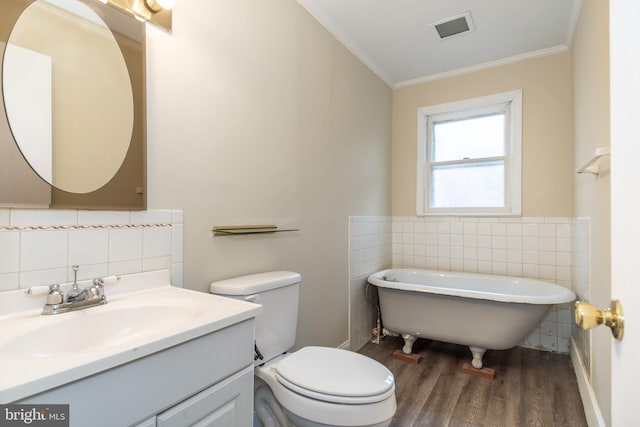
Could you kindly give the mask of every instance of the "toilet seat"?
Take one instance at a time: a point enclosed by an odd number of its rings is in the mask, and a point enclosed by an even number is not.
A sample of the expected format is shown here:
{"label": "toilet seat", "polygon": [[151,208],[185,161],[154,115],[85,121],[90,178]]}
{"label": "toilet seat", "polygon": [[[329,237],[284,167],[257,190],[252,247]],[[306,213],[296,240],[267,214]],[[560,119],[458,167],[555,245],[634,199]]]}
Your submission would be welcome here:
{"label": "toilet seat", "polygon": [[[371,396],[361,396],[363,401],[369,398],[371,403],[349,404],[349,396],[343,396],[314,392],[306,387],[295,386],[293,382],[289,381],[289,386],[285,385],[286,380],[277,372],[280,368],[286,372],[287,360],[304,350],[303,355],[308,351],[306,347],[293,353],[286,353],[255,368],[256,379],[267,384],[273,393],[277,402],[289,415],[312,421],[312,425],[337,426],[372,426],[379,427],[388,426],[397,408],[395,396],[395,385],[392,375],[390,389],[378,396],[372,396],[371,392],[363,393]],[[335,366],[336,356],[339,361],[341,357],[334,355],[346,351],[328,347],[328,352],[313,350],[311,354],[320,355],[325,358],[311,357],[309,362],[300,363],[293,359],[300,369],[317,373],[321,370],[312,368],[324,363],[328,366]],[[362,355],[357,355],[365,358],[360,360],[363,366],[383,366],[377,362]],[[346,380],[350,383],[359,383],[362,379],[358,374],[355,378],[351,372]],[[351,396],[355,401],[359,398]],[[345,403],[339,403],[342,398]]]}
{"label": "toilet seat", "polygon": [[393,396],[395,391],[393,374],[385,367],[377,362],[363,355],[349,351],[324,347],[305,347],[292,354],[273,367],[277,379],[280,384],[292,391],[307,397],[327,402],[345,404],[365,404],[379,402]]}

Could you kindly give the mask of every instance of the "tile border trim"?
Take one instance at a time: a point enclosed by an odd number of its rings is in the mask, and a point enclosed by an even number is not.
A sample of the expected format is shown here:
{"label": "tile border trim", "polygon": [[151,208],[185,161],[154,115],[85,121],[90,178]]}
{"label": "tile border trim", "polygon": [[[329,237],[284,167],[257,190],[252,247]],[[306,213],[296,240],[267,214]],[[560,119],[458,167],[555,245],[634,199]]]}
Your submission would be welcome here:
{"label": "tile border trim", "polygon": [[5,231],[37,231],[60,230],[91,229],[110,229],[133,228],[151,228],[172,227],[173,225],[169,223],[153,223],[151,224],[109,224],[87,225],[55,225],[33,226],[0,226],[0,232]]}

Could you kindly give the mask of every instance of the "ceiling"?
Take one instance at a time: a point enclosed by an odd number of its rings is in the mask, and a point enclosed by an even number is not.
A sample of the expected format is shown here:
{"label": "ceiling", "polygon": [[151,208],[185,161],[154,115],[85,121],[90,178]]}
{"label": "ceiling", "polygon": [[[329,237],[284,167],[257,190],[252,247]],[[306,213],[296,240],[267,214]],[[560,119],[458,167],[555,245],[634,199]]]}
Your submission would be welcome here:
{"label": "ceiling", "polygon": [[[383,80],[391,86],[403,86],[437,78],[449,73],[457,73],[525,58],[567,50],[570,46],[582,0],[296,0],[343,44]],[[475,30],[440,40],[431,24],[452,17],[461,15],[466,12],[471,14]]]}

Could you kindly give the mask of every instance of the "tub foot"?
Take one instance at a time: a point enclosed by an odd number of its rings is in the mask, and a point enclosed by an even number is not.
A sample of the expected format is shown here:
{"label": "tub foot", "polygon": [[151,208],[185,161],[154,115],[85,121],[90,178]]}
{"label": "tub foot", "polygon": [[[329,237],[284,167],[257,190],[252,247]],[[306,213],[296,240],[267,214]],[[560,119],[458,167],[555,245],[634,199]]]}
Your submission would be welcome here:
{"label": "tub foot", "polygon": [[482,359],[487,349],[483,348],[470,346],[469,349],[471,350],[473,357],[471,364],[476,369],[482,369],[483,365]]}
{"label": "tub foot", "polygon": [[417,339],[418,338],[414,336],[409,334],[403,334],[401,335],[404,341],[404,345],[402,349],[403,353],[407,354],[411,354],[413,345]]}

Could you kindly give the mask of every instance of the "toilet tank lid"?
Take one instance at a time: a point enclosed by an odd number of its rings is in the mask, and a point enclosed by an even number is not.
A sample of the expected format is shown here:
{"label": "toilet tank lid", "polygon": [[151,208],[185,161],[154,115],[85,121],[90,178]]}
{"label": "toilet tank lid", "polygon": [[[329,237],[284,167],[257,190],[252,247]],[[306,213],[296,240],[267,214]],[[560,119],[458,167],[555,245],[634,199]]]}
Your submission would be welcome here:
{"label": "toilet tank lid", "polygon": [[267,272],[242,276],[214,282],[210,286],[210,292],[215,294],[226,295],[248,295],[266,291],[277,288],[298,283],[301,281],[301,274],[288,271],[272,271]]}

